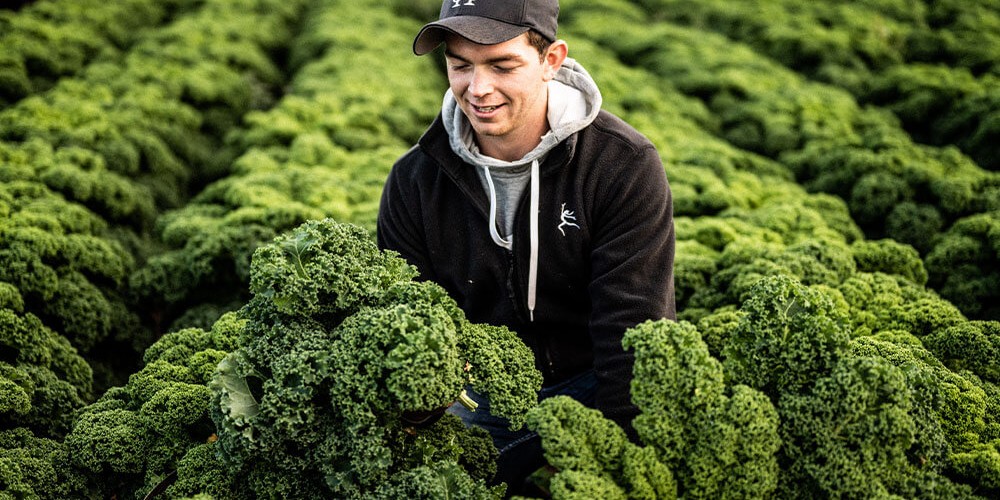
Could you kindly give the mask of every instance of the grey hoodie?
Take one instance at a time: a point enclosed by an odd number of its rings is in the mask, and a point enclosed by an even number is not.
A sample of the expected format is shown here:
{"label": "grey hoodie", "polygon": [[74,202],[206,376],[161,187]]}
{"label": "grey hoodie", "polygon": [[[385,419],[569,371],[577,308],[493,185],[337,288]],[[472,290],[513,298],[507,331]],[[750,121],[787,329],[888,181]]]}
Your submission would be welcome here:
{"label": "grey hoodie", "polygon": [[532,199],[531,204],[532,224],[529,272],[528,310],[533,315],[535,301],[537,273],[537,219],[533,216],[537,213],[538,174],[539,166],[551,149],[570,136],[588,126],[598,116],[603,98],[596,84],[587,71],[572,58],[567,58],[548,85],[548,106],[547,117],[550,129],[535,148],[518,161],[508,162],[481,154],[476,144],[470,122],[462,111],[450,89],[445,94],[442,106],[443,123],[449,137],[451,149],[464,161],[478,167],[477,172],[490,201],[490,234],[496,244],[511,251],[513,243],[514,214],[525,189],[531,186]]}

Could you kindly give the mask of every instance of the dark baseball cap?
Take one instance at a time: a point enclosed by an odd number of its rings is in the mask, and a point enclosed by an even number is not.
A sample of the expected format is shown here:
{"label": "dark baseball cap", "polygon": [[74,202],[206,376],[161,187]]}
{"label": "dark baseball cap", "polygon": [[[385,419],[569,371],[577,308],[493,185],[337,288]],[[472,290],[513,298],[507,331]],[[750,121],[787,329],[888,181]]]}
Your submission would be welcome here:
{"label": "dark baseball cap", "polygon": [[533,29],[550,41],[555,41],[559,8],[558,0],[443,0],[438,21],[426,24],[414,39],[413,50],[416,55],[423,55],[430,52],[443,42],[447,33],[454,33],[478,44],[491,45],[505,42]]}

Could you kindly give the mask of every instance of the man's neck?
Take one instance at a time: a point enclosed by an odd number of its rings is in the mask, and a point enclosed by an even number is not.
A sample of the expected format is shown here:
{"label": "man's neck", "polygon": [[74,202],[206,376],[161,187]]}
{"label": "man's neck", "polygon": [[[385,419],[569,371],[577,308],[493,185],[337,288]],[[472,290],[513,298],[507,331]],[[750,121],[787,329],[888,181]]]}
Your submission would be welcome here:
{"label": "man's neck", "polygon": [[482,136],[475,133],[475,140],[482,154],[503,161],[514,162],[523,158],[541,143],[541,139],[549,130],[548,118],[543,118],[540,123],[531,127],[523,127],[522,130],[514,131],[507,135],[501,137],[493,136]]}

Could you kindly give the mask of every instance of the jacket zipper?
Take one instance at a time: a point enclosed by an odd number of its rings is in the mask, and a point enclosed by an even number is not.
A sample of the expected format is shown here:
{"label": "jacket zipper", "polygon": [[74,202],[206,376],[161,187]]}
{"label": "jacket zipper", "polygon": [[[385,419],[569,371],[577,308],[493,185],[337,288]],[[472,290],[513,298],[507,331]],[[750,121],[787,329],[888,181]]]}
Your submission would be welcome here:
{"label": "jacket zipper", "polygon": [[507,280],[507,287],[508,297],[512,304],[515,311],[522,323],[527,323],[527,316],[523,306],[522,300],[520,300],[519,293],[520,288],[516,285],[517,277],[517,273],[515,267],[515,259],[513,249],[506,251],[508,267]]}

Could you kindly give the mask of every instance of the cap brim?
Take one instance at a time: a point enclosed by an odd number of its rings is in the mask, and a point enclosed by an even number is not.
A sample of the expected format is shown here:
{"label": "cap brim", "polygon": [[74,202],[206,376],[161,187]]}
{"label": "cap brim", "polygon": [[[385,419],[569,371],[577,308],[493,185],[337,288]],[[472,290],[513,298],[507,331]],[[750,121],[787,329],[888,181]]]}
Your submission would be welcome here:
{"label": "cap brim", "polygon": [[514,25],[488,18],[475,16],[456,16],[426,24],[414,39],[413,50],[416,55],[423,55],[432,51],[443,42],[447,33],[454,33],[478,44],[491,45],[508,41],[528,31],[529,27]]}

